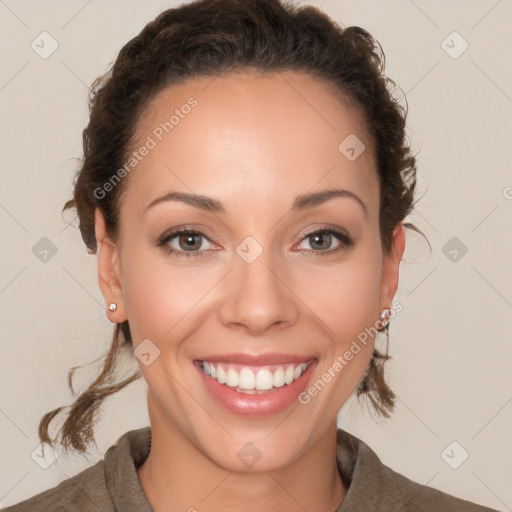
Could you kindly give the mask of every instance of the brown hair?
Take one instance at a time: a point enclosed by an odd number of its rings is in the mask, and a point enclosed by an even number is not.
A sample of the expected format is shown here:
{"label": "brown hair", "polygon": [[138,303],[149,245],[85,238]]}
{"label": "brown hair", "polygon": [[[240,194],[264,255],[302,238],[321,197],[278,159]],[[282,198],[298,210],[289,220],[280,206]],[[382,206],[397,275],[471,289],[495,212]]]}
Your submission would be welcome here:
{"label": "brown hair", "polygon": [[[405,133],[406,108],[400,106],[393,93],[396,84],[384,75],[385,58],[379,43],[364,29],[354,26],[342,28],[317,8],[309,6],[296,7],[279,0],[199,0],[162,12],[122,48],[111,69],[93,82],[89,100],[90,120],[83,132],[83,158],[75,181],[73,199],[65,204],[64,209],[76,207],[81,235],[91,255],[97,251],[94,226],[94,212],[97,207],[103,212],[109,233],[115,241],[118,235],[119,198],[126,184],[126,179],[107,194],[95,194],[122,166],[131,148],[137,122],[148,103],[165,87],[197,76],[212,76],[250,68],[262,71],[290,70],[304,72],[323,80],[359,107],[375,143],[380,185],[380,233],[384,252],[389,251],[394,227],[412,211],[416,177],[415,158],[410,152]],[[83,452],[94,439],[93,429],[97,410],[106,398],[140,377],[140,371],[117,383],[114,378],[121,355],[133,351],[129,325],[127,321],[116,325],[112,343],[100,374],[73,403],[60,430],[62,446]],[[387,417],[394,407],[395,396],[384,380],[384,363],[390,357],[375,349],[369,367],[357,390],[357,396],[366,395],[377,412]],[[48,432],[51,420],[62,411],[62,406],[44,415],[39,426],[39,436],[42,442],[54,443]],[[72,388],[73,367],[68,374],[68,384]],[[412,224],[403,225],[418,231]]]}

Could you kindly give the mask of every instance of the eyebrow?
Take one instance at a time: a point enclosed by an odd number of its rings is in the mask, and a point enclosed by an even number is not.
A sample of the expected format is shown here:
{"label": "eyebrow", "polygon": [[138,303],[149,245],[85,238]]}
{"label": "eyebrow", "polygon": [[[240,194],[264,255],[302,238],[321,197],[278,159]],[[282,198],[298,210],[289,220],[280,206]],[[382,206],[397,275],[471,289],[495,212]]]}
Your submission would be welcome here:
{"label": "eyebrow", "polygon": [[296,211],[320,205],[333,198],[340,197],[353,198],[361,206],[366,216],[367,213],[367,208],[364,202],[354,193],[344,189],[330,189],[314,193],[305,194],[297,197],[293,203],[292,210]]}
{"label": "eyebrow", "polygon": [[[221,202],[215,199],[202,195],[179,192],[170,192],[155,199],[146,207],[145,212],[156,205],[164,202],[171,201],[181,202],[200,209],[214,213],[227,213]],[[324,203],[332,198],[341,197],[352,198],[361,206],[366,216],[367,208],[364,202],[354,193],[344,189],[331,189],[302,195],[296,197],[292,207],[292,211],[298,211],[314,207]]]}

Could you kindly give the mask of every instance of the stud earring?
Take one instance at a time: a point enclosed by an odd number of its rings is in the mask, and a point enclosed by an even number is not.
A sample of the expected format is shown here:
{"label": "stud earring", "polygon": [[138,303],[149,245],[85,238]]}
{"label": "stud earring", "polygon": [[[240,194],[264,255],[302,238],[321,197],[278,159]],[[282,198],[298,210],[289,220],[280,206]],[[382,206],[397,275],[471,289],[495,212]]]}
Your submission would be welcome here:
{"label": "stud earring", "polygon": [[115,312],[117,309],[117,303],[114,302],[110,304],[108,308],[110,310],[108,311]]}
{"label": "stud earring", "polygon": [[391,310],[388,308],[385,309],[380,312],[380,318],[381,330],[382,330],[386,329],[389,325],[390,321]]}

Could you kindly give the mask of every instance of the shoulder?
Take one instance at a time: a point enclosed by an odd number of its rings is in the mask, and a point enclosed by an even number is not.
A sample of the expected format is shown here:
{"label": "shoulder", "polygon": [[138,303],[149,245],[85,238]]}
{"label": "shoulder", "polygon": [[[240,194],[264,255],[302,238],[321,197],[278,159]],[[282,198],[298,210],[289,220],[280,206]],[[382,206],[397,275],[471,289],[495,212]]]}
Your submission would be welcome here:
{"label": "shoulder", "polygon": [[108,448],[103,459],[92,466],[74,476],[63,481],[58,485],[13,506],[3,509],[2,512],[115,512],[119,510],[138,510],[138,512],[148,512],[152,510],[144,494],[137,476],[136,468],[148,455],[151,444],[151,431],[149,426],[126,432],[118,439],[116,443]]}
{"label": "shoulder", "polygon": [[396,472],[381,462],[382,466],[378,472],[382,478],[381,482],[388,482],[390,490],[382,493],[382,499],[386,499],[391,503],[399,503],[401,512],[430,512],[433,510],[437,510],[445,512],[498,512],[494,510],[486,507],[451,495],[434,488],[415,482],[404,476]]}
{"label": "shoulder", "polygon": [[90,511],[115,512],[110,506],[111,501],[105,484],[104,465],[103,460],[91,467],[66,480],[55,486],[15,505],[5,508],[1,512],[85,512]]}
{"label": "shoulder", "polygon": [[415,482],[393,470],[381,462],[379,458],[373,450],[361,440],[345,431],[338,429],[338,463],[340,467],[340,472],[350,481],[348,492],[339,512],[351,511],[376,510],[383,512],[400,510],[402,512],[431,512],[436,509],[445,512],[496,512],[498,511],[453,496],[436,489]]}

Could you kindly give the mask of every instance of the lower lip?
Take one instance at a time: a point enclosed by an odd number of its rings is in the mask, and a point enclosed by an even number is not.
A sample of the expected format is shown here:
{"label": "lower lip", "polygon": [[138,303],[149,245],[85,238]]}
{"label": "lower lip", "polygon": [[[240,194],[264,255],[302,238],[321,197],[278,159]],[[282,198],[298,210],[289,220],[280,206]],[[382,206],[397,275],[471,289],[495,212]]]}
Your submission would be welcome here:
{"label": "lower lip", "polygon": [[311,362],[305,372],[296,380],[292,384],[283,386],[263,394],[247,394],[238,392],[231,388],[206,375],[197,362],[196,365],[206,388],[216,401],[227,410],[239,416],[244,416],[259,417],[278,414],[286,409],[294,403],[298,401],[299,394],[306,388],[309,378],[317,364],[316,360]]}

